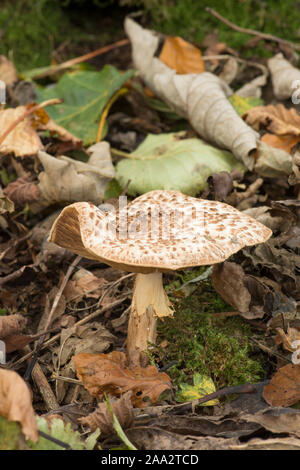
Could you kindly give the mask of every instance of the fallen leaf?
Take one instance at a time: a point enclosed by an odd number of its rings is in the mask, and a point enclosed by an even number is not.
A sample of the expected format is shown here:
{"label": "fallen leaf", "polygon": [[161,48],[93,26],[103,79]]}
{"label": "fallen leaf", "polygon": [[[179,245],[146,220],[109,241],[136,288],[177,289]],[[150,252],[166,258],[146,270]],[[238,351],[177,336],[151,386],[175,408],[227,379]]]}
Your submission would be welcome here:
{"label": "fallen leaf", "polygon": [[[111,413],[108,408],[106,402],[101,402],[103,403],[99,403],[95,411],[87,416],[79,419],[79,422],[84,425],[88,425],[92,431],[97,430],[95,429],[100,428],[101,434],[101,438],[106,437],[114,433],[113,418]],[[131,400],[132,391],[128,391],[118,399],[111,399],[110,401],[113,413],[115,414],[123,430],[130,427],[133,423],[134,419],[134,413],[132,405]]]}
{"label": "fallen leaf", "polygon": [[278,136],[273,134],[267,133],[262,136],[261,141],[274,148],[277,148],[282,150],[288,153],[291,153],[292,149],[296,144],[300,142],[300,136],[290,135],[290,134]]}
{"label": "fallen leaf", "polygon": [[40,195],[40,191],[36,183],[32,182],[31,176],[28,172],[25,176],[20,177],[16,180],[9,184],[7,186],[2,192],[9,197],[11,201],[12,201],[18,206],[23,206],[26,202],[30,202],[38,200]]}
{"label": "fallen leaf", "polygon": [[163,372],[159,372],[155,366],[139,367],[129,368],[126,364],[126,357],[124,353],[116,351],[106,354],[78,354],[72,358],[75,365],[78,378],[82,381],[86,389],[94,396],[102,400],[105,394],[118,397],[132,389],[132,402],[134,407],[142,408],[147,405],[146,400],[156,403],[163,392],[171,389],[171,384],[169,376]]}
{"label": "fallen leaf", "polygon": [[3,214],[8,213],[6,212],[10,213],[14,212],[14,205],[13,201],[8,198],[4,193],[0,187],[0,215]]}
{"label": "fallen leaf", "polygon": [[5,56],[1,55],[0,56],[0,80],[1,80],[8,86],[12,86],[18,79],[17,72],[13,63],[13,62],[9,61]]}
{"label": "fallen leaf", "polygon": [[111,160],[109,148],[109,144],[105,142],[101,142],[97,147],[97,152],[90,148],[92,154],[87,162],[77,161],[71,158],[64,156],[56,158],[44,152],[39,152],[38,157],[45,169],[39,175],[38,189],[40,190],[40,199],[36,203],[32,203],[31,207],[35,212],[46,206],[59,202],[90,201],[98,204],[103,201],[105,190],[108,183],[114,176],[114,169]]}
{"label": "fallen leaf", "polygon": [[133,61],[146,84],[158,97],[162,99],[181,116],[187,118],[200,136],[219,147],[231,150],[235,157],[243,162],[249,169],[253,169],[254,161],[252,153],[256,148],[257,133],[246,124],[237,114],[228,101],[227,97],[232,94],[227,84],[216,76],[208,72],[204,72],[200,74],[191,74],[179,75],[154,56],[159,44],[159,38],[149,30],[144,29],[130,18],[125,19],[125,30],[132,43],[132,55]]}
{"label": "fallen leaf", "polygon": [[104,278],[99,278],[88,271],[82,268],[80,268],[67,283],[63,293],[67,301],[72,301],[76,299],[77,303],[85,296],[93,298],[100,298],[103,288],[107,283]]}
{"label": "fallen leaf", "polygon": [[159,59],[169,67],[175,70],[180,74],[193,73],[201,73],[205,71],[205,64],[203,60],[201,51],[190,43],[184,40],[180,37],[167,36],[160,54]]}
{"label": "fallen leaf", "polygon": [[300,439],[293,437],[286,437],[288,438],[283,438],[253,439],[244,444],[234,445],[230,445],[230,449],[235,450],[300,450]]}
{"label": "fallen leaf", "polygon": [[277,104],[276,106],[271,105],[265,106],[258,106],[249,110],[243,115],[243,119],[252,127],[256,130],[260,130],[261,128],[266,129],[276,135],[289,135],[300,136],[300,117],[294,108],[288,109],[281,104]]}
{"label": "fallen leaf", "polygon": [[300,400],[300,365],[292,364],[288,364],[277,371],[270,381],[269,385],[265,386],[263,392],[263,396],[267,403],[271,406],[279,407],[281,406],[285,407],[290,406],[296,403]]}
{"label": "fallen leaf", "polygon": [[65,73],[55,86],[41,90],[37,88],[38,102],[53,98],[61,98],[65,101],[57,106],[49,109],[49,114],[55,123],[73,134],[86,145],[94,143],[96,139],[100,117],[105,106],[110,99],[134,73],[130,70],[124,73],[120,73],[117,69],[112,66],[106,65],[100,72],[88,71],[84,71]]}
{"label": "fallen leaf", "polygon": [[257,146],[257,150],[256,159],[254,167],[255,172],[261,176],[265,177],[274,178],[291,175],[293,166],[292,163],[293,160],[291,155],[285,151],[279,148],[275,148],[269,145],[263,141],[259,141]]}
{"label": "fallen leaf", "polygon": [[14,314],[10,315],[0,316],[0,339],[3,339],[7,336],[21,332],[24,328],[27,322],[26,318],[20,314]]}
{"label": "fallen leaf", "polygon": [[299,346],[300,344],[300,330],[296,328],[294,328],[289,325],[287,327],[287,332],[286,332],[281,328],[276,328],[278,334],[276,338],[276,343],[277,345],[282,344],[283,348],[288,351],[294,353],[296,349],[295,346],[295,341],[299,341]]}
{"label": "fallen leaf", "polygon": [[[193,378],[194,385],[180,384],[180,390],[177,395],[178,401],[183,402],[189,401],[196,400],[203,397],[208,394],[210,394],[216,391],[215,385],[210,377],[204,376],[196,372]],[[214,399],[200,405],[202,406],[214,406],[219,404],[219,399]]]}
{"label": "fallen leaf", "polygon": [[240,116],[242,116],[248,111],[254,107],[255,107],[259,106],[263,104],[263,100],[253,97],[243,97],[237,94],[234,94],[229,97],[229,101],[233,107]]}
{"label": "fallen leaf", "polygon": [[141,194],[157,189],[178,190],[193,197],[205,188],[207,179],[210,175],[224,171],[230,172],[234,169],[243,172],[245,168],[227,151],[217,149],[196,138],[186,139],[180,139],[183,133],[170,133],[157,135],[149,134],[140,146],[126,158],[120,161],[116,167],[116,179],[123,188],[130,179],[127,193],[131,195]]}
{"label": "fallen leaf", "polygon": [[[300,70],[293,66],[284,58],[282,53],[279,53],[272,58],[268,60],[268,67],[270,71],[273,87],[274,93],[277,99],[282,100],[288,99],[292,97],[293,92],[295,91],[295,81],[299,90],[300,76]],[[298,98],[299,93],[296,93]]]}
{"label": "fallen leaf", "polygon": [[10,421],[15,421],[20,422],[23,434],[25,435],[26,439],[30,439],[35,443],[38,439],[37,426],[35,417],[31,402],[31,397],[30,392],[26,384],[20,376],[15,371],[0,369],[0,414],[5,417]]}

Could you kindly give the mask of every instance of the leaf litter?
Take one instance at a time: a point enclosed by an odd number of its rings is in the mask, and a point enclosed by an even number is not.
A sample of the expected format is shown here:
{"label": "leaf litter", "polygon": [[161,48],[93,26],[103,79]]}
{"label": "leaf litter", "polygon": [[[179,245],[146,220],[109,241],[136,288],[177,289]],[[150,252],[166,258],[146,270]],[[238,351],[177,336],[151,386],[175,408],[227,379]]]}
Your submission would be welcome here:
{"label": "leaf litter", "polygon": [[[296,107],[283,101],[291,98],[294,81],[300,78],[299,69],[280,53],[260,64],[242,58],[228,46],[211,38],[207,46],[192,45],[182,38],[157,35],[127,17],[124,28],[132,44],[132,60],[140,75],[136,77],[130,63],[125,73],[107,64],[101,71],[67,71],[57,80],[51,75],[51,86],[35,81],[28,92],[20,90],[26,82],[19,78],[12,63],[2,55],[0,59],[0,77],[8,86],[8,104],[0,112],[1,131],[0,258],[0,341],[6,345],[7,364],[0,371],[0,448],[6,441],[11,425],[17,423],[16,433],[31,438],[24,445],[33,449],[94,449],[99,441],[107,449],[125,439],[139,449],[299,449],[300,435],[299,403],[300,284],[299,221],[299,115]],[[128,363],[123,351],[128,318],[128,308],[133,288],[131,276],[83,258],[74,263],[72,253],[47,241],[50,229],[61,208],[76,201],[89,201],[107,210],[106,202],[116,204],[122,189],[131,197],[157,189],[175,189],[187,194],[226,202],[253,217],[273,230],[273,237],[264,244],[244,249],[229,260],[213,267],[211,277],[196,272],[189,278],[182,278],[172,291],[176,302],[181,302],[180,291],[188,299],[199,294],[202,285],[211,285],[231,310],[217,311],[211,315],[239,315],[258,332],[250,340],[255,346],[255,354],[263,353],[266,366],[264,380],[241,391],[240,386],[216,390],[214,378],[196,371],[177,385],[172,381],[172,363],[168,365],[168,341],[161,341],[160,350],[150,348],[145,364]],[[43,387],[54,395],[60,411],[52,408]],[[21,376],[33,377],[35,385],[31,392]],[[110,105],[118,98],[122,112],[110,112]],[[38,430],[59,440],[56,444],[37,434]],[[78,414],[67,407],[79,402]],[[83,436],[81,425],[90,431],[89,437]],[[126,434],[116,431],[116,421]],[[54,417],[47,421],[49,409]],[[175,282],[170,273],[167,282]],[[35,374],[29,372],[36,363]],[[185,290],[192,281],[193,289]]]}

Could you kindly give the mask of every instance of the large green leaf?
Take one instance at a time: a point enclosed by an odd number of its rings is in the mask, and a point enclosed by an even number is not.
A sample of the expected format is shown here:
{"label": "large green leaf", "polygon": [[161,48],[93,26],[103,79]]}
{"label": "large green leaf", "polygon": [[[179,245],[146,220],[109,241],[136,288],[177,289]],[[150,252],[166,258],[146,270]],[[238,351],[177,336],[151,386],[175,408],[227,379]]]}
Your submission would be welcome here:
{"label": "large green leaf", "polygon": [[155,189],[177,190],[188,195],[194,196],[205,188],[207,179],[211,174],[226,171],[230,172],[234,169],[244,171],[245,167],[228,151],[216,149],[198,138],[182,139],[182,132],[157,135],[149,134],[142,144],[126,158],[119,162],[116,167],[116,179],[123,188],[130,179],[131,181],[127,192],[131,195],[142,194]]}
{"label": "large green leaf", "polygon": [[88,145],[94,143],[96,139],[99,121],[102,111],[109,100],[122,86],[132,75],[134,72],[130,70],[122,74],[115,67],[106,65],[100,72],[88,71],[82,71],[70,73],[65,73],[55,86],[49,88],[37,89],[38,102],[53,98],[61,98],[65,101],[60,105],[48,107],[47,112],[56,123],[62,126],[79,138],[83,140],[84,145]]}

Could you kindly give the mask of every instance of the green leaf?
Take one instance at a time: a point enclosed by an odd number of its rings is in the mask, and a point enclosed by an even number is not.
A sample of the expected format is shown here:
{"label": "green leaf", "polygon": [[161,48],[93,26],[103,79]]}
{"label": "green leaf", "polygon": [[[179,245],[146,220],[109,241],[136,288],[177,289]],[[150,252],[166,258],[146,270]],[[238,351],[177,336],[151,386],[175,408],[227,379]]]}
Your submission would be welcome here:
{"label": "green leaf", "polygon": [[129,440],[123,430],[117,417],[113,411],[110,403],[108,397],[106,397],[106,403],[113,420],[113,426],[120,439],[121,439],[126,446],[128,450],[137,450],[137,449]]}
{"label": "green leaf", "polygon": [[[176,397],[178,401],[184,402],[189,401],[196,400],[201,398],[208,394],[210,394],[216,391],[215,386],[211,378],[200,374],[195,372],[193,380],[195,385],[181,384],[180,385],[181,390],[178,393]],[[219,399],[215,399],[204,403],[200,406],[213,406],[219,404]]]}
{"label": "green leaf", "polygon": [[242,97],[236,94],[234,94],[229,97],[229,100],[231,104],[237,113],[241,116],[245,113],[250,109],[254,107],[264,105],[264,101],[262,99],[254,97]]}
{"label": "green leaf", "polygon": [[177,190],[188,195],[194,196],[205,188],[207,179],[211,174],[226,171],[230,172],[234,169],[244,172],[246,168],[228,151],[216,149],[197,138],[181,139],[184,132],[157,135],[149,134],[141,145],[124,159],[119,162],[116,167],[116,177],[122,188],[131,180],[127,193],[131,195],[142,194],[156,189]]}
{"label": "green leaf", "polygon": [[82,71],[70,73],[65,73],[55,86],[43,89],[39,88],[36,90],[38,97],[38,102],[54,98],[61,98],[65,101],[59,105],[48,107],[47,112],[54,121],[82,140],[85,146],[94,143],[96,139],[99,122],[101,115],[106,105],[110,99],[135,72],[130,70],[122,74],[115,67],[106,65],[100,72],[88,71]]}
{"label": "green leaf", "polygon": [[[62,419],[55,418],[51,420],[51,426],[50,430],[45,418],[36,416],[38,429],[63,442],[70,445],[73,450],[92,450],[95,446],[97,439],[100,434],[100,430],[97,430],[93,433],[84,441],[81,437],[79,432],[72,429],[70,423],[65,424]],[[45,438],[40,436],[38,441],[36,444],[29,440],[29,447],[33,450],[64,450],[61,446]]]}

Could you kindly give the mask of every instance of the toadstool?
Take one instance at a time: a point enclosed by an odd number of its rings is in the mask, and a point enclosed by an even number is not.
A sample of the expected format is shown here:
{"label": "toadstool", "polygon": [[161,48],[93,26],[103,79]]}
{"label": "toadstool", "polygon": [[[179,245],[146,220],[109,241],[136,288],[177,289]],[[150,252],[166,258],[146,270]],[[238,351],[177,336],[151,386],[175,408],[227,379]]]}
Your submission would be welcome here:
{"label": "toadstool", "polygon": [[163,287],[162,272],[181,270],[190,267],[220,263],[244,247],[264,242],[272,235],[271,230],[251,217],[222,202],[194,198],[172,190],[155,190],[138,197],[128,205],[119,203],[119,208],[105,212],[88,202],[75,203],[65,207],[54,223],[50,233],[49,240],[84,257],[102,262],[123,270],[137,273],[132,300],[127,339],[127,354],[129,358],[136,352],[146,352],[149,342],[155,343],[157,317],[173,316],[173,309]]}

